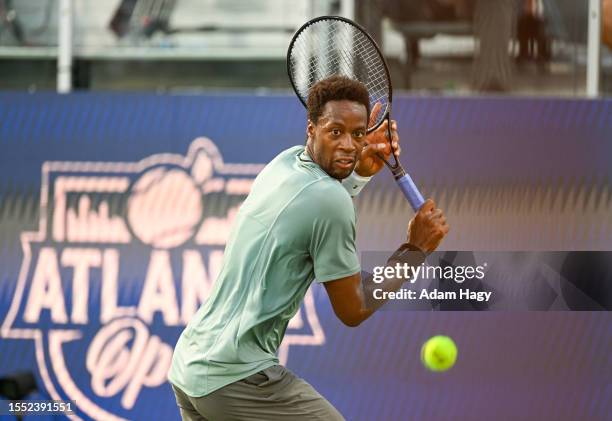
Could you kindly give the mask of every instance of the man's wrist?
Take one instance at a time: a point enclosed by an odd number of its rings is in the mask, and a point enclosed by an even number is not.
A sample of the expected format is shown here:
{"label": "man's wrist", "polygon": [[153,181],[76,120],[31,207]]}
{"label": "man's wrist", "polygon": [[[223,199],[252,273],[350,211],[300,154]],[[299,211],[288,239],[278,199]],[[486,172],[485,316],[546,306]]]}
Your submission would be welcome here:
{"label": "man's wrist", "polygon": [[358,167],[355,167],[354,171],[352,172],[359,176],[365,178],[370,178],[375,175],[375,173],[367,174],[365,174],[361,173]]}
{"label": "man's wrist", "polygon": [[371,180],[372,176],[366,177],[360,175],[353,171],[349,176],[342,180],[342,184],[345,188],[351,197],[357,196],[366,184]]}
{"label": "man's wrist", "polygon": [[418,266],[426,260],[427,254],[417,246],[413,244],[406,242],[401,245],[388,260],[388,264],[402,263],[406,263],[412,265]]}

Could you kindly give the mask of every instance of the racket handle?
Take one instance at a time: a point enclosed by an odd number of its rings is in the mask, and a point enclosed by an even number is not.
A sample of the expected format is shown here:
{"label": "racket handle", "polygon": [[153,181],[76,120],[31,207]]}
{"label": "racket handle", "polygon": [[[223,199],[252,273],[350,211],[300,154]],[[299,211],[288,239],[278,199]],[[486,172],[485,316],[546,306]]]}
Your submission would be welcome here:
{"label": "racket handle", "polygon": [[425,201],[422,195],[415,184],[411,178],[408,174],[404,173],[401,177],[397,178],[396,181],[404,195],[409,202],[414,211],[417,212],[421,208]]}

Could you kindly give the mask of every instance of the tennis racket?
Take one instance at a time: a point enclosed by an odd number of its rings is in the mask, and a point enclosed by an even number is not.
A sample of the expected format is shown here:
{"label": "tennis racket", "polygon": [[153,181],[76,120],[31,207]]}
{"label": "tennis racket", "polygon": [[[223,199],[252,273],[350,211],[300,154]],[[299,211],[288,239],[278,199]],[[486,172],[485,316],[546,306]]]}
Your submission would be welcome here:
{"label": "tennis racket", "polygon": [[[388,140],[391,140],[391,130],[390,115],[392,103],[392,87],[387,64],[377,45],[368,33],[356,23],[346,18],[335,16],[321,16],[308,21],[294,35],[289,45],[287,55],[287,70],[292,87],[303,105],[307,107],[307,98],[311,87],[321,80],[334,75],[341,75],[359,81],[365,85],[369,93],[370,111],[377,102],[382,105],[376,115],[370,118],[375,123],[368,128],[368,133],[378,128],[387,119]],[[394,163],[392,164],[379,154],[379,156],[391,171],[401,190],[414,210],[418,211],[424,203],[423,197],[411,178],[403,168],[395,155],[394,145],[390,142]]]}

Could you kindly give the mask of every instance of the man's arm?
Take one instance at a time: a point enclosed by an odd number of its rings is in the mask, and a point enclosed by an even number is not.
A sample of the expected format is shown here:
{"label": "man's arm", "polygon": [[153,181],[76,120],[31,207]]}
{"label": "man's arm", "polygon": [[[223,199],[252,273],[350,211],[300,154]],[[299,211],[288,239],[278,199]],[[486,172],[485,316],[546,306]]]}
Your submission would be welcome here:
{"label": "man's arm", "polygon": [[[397,291],[407,279],[403,278],[396,279],[394,278],[388,279],[381,283],[374,283],[371,276],[363,277],[360,272],[352,275],[324,283],[327,292],[336,316],[347,326],[355,327],[368,318],[387,301],[385,300],[373,300],[373,289],[381,289],[385,292]],[[435,250],[449,230],[445,217],[440,209],[435,209],[435,203],[430,199],[426,201],[413,220],[409,222],[409,241],[401,246],[389,259],[388,264],[405,263],[411,266],[418,266],[425,260],[426,254]]]}
{"label": "man's arm", "polygon": [[[390,278],[381,283],[375,283],[371,274],[363,272],[325,283],[326,289],[336,315],[346,326],[355,327],[368,318],[388,300],[386,299],[374,299],[374,290],[378,289],[387,292],[397,291],[407,279],[403,278]],[[410,266],[417,266],[424,262],[426,255],[415,247],[406,242],[394,255],[409,249],[406,257],[400,260],[390,259],[387,264],[398,262],[406,263]]]}

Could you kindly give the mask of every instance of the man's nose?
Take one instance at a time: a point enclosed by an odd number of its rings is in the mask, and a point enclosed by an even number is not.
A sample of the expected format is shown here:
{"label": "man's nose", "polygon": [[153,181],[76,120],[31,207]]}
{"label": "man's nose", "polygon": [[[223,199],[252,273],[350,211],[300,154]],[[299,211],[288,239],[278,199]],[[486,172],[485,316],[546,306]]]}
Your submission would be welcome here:
{"label": "man's nose", "polygon": [[341,149],[345,151],[349,151],[351,152],[355,150],[356,146],[350,134],[345,134],[347,135],[342,136],[340,144]]}

